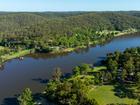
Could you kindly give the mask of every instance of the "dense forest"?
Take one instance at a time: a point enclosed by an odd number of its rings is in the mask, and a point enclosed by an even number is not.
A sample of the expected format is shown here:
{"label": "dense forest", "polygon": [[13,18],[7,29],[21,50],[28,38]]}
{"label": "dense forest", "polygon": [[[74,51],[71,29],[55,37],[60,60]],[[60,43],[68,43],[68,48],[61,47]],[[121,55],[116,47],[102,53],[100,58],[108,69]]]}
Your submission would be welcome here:
{"label": "dense forest", "polygon": [[[65,48],[79,46],[86,45],[91,41],[94,45],[96,40],[98,40],[101,42],[103,41],[98,39],[110,39],[117,33],[113,31],[120,31],[119,32],[130,29],[140,29],[140,18],[136,15],[139,15],[139,12],[134,13],[129,12],[124,13],[120,12],[63,12],[57,13],[49,12],[35,13],[37,12],[31,13],[9,13],[1,12],[0,15],[0,45],[15,48],[20,47],[23,49],[31,48],[35,48],[40,51],[42,50],[47,51],[52,49],[48,49],[52,47],[61,46],[61,48]],[[114,32],[108,32],[107,34],[101,33],[99,33],[105,30]]]}
{"label": "dense forest", "polygon": [[[73,71],[72,75],[67,76],[63,75],[60,68],[56,68],[56,70],[53,74],[52,77],[47,84],[45,89],[41,96],[42,98],[47,99],[54,102],[58,105],[139,105],[140,103],[140,47],[136,47],[138,48],[133,48],[127,49],[123,52],[121,52],[115,51],[117,52],[107,54],[107,55],[106,59],[102,61],[102,66],[96,66],[88,64],[83,64],[74,68]],[[36,101],[32,95],[32,94],[31,90],[27,88],[18,98],[20,104],[23,105],[34,105],[32,104],[37,102]]]}

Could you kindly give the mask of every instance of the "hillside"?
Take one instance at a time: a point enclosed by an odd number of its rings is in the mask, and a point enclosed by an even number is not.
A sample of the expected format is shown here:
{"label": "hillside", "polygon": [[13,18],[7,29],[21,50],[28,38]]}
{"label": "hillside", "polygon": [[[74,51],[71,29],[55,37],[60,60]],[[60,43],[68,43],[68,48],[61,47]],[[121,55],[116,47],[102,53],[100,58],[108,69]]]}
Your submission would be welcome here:
{"label": "hillside", "polygon": [[[31,34],[38,35],[38,31],[39,31],[41,35],[45,36],[54,35],[52,36],[59,35],[63,35],[68,34],[68,32],[76,33],[76,31],[86,29],[91,29],[95,31],[100,30],[123,30],[129,28],[135,28],[139,29],[140,28],[139,23],[140,25],[140,18],[134,16],[128,15],[125,14],[127,13],[116,13],[106,12],[102,13],[102,12],[97,13],[87,12],[74,12],[66,13],[68,12],[52,13],[43,12],[41,13],[1,13],[0,18],[0,30],[1,34],[0,35],[7,35],[11,36],[12,35],[10,34],[27,36]],[[38,30],[37,32],[34,30]]]}
{"label": "hillside", "polygon": [[138,29],[139,31],[140,27],[140,18],[135,16],[130,13],[112,12],[56,12],[37,12],[32,12],[24,13],[26,12],[16,13],[8,13],[1,12],[0,15],[0,45],[3,46],[9,47],[13,46],[15,48],[19,47],[24,48],[35,48],[42,51],[48,51],[52,49],[48,48],[49,47],[60,46],[58,47],[66,48],[87,45],[91,43],[95,45],[98,43],[102,43],[106,40],[110,40],[116,33],[121,32],[125,30]]}

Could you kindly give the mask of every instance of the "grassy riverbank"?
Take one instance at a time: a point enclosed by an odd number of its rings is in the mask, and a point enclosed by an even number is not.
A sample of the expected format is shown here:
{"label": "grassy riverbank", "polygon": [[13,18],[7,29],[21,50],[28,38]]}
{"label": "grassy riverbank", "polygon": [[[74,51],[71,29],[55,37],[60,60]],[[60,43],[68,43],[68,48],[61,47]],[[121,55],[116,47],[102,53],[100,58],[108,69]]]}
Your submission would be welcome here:
{"label": "grassy riverbank", "polygon": [[[0,60],[1,58],[1,63],[3,63],[7,61],[8,60],[9,60],[20,57],[24,56],[31,53],[32,52],[34,52],[34,49],[30,49],[28,50],[23,50],[16,52],[11,52],[7,54],[1,55]],[[4,49],[4,48],[3,47],[3,49]],[[9,50],[10,50],[10,49],[9,48]]]}

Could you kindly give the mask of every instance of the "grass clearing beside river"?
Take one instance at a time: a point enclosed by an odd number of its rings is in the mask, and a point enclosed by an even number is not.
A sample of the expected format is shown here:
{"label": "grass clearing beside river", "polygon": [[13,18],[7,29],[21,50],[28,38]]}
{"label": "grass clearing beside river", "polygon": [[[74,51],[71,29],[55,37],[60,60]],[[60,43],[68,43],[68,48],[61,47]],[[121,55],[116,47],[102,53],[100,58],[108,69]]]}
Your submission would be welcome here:
{"label": "grass clearing beside river", "polygon": [[24,56],[28,54],[31,54],[29,53],[33,50],[29,49],[31,50],[25,50],[17,52],[12,52],[9,54],[7,54],[0,57],[3,59],[3,63],[4,62],[8,60],[20,57]]}
{"label": "grass clearing beside river", "polygon": [[93,98],[93,99],[97,100],[98,103],[100,103],[100,105],[105,105],[113,103],[115,104],[119,103],[120,104],[124,104],[133,105],[137,103],[137,100],[133,99],[125,98],[121,98],[117,96],[115,96],[115,92],[112,90],[114,90],[114,86],[108,85],[104,85],[102,86],[98,86],[93,88],[88,92],[88,96],[89,98]]}

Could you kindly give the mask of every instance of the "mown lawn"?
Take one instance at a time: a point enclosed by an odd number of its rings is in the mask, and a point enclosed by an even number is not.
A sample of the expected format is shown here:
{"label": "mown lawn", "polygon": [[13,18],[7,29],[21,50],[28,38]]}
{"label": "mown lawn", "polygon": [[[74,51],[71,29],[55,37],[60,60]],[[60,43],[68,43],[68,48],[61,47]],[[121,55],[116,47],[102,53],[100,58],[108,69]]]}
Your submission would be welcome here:
{"label": "mown lawn", "polygon": [[5,48],[2,46],[0,46],[0,50],[3,50]]}
{"label": "mown lawn", "polygon": [[95,67],[93,70],[93,72],[99,72],[100,70],[104,70],[108,69],[104,66],[98,66],[100,67]]}
{"label": "mown lawn", "polygon": [[91,98],[96,99],[96,100],[99,104],[100,105],[105,105],[113,103],[119,103],[124,104],[133,105],[137,103],[137,100],[126,98],[120,98],[114,95],[116,93],[113,91],[114,87],[112,86],[108,86],[110,85],[106,86],[101,86],[93,87],[88,93],[88,97]]}

